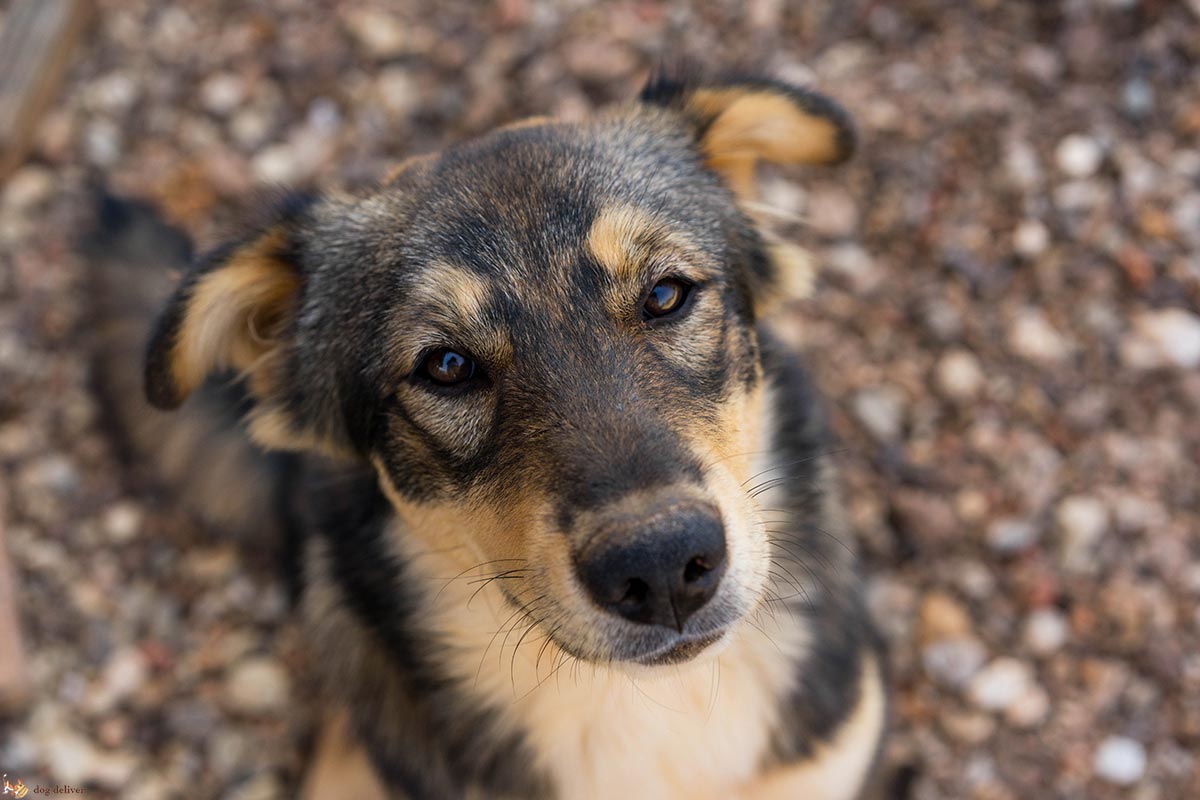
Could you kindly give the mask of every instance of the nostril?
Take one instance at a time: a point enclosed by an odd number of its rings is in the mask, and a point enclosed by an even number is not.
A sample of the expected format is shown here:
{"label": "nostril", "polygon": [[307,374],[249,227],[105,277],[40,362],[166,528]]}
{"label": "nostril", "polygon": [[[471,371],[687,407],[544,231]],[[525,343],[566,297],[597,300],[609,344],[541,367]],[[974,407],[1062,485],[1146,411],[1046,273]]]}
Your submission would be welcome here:
{"label": "nostril", "polygon": [[648,584],[644,581],[638,578],[631,578],[626,583],[624,593],[618,602],[622,605],[629,606],[637,606],[645,604],[650,590]]}
{"label": "nostril", "polygon": [[712,570],[713,566],[709,559],[704,556],[695,556],[685,566],[683,575],[685,583],[693,583],[701,578]]}

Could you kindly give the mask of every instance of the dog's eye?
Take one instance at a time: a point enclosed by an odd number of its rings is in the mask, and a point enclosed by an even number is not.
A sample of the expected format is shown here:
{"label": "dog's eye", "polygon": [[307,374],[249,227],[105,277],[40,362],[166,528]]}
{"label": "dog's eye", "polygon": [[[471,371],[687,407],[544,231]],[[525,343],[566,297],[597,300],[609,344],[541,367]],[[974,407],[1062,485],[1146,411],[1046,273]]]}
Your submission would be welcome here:
{"label": "dog's eye", "polygon": [[444,386],[449,386],[463,383],[476,375],[476,364],[474,360],[463,354],[447,348],[441,348],[430,353],[426,356],[418,370],[419,374],[436,384]]}
{"label": "dog's eye", "polygon": [[651,289],[643,304],[644,311],[648,319],[659,319],[667,317],[679,311],[684,305],[692,288],[691,285],[677,278],[664,278],[656,283]]}

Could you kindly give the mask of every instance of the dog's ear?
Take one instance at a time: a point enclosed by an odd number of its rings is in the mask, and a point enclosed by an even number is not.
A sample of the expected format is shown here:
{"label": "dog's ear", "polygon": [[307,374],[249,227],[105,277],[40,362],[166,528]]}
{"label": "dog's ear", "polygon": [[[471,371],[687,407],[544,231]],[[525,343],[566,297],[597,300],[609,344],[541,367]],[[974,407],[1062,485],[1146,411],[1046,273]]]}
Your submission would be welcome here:
{"label": "dog's ear", "polygon": [[788,300],[808,296],[815,278],[807,251],[772,234],[755,212],[757,197],[756,166],[760,160],[783,165],[833,165],[845,161],[853,154],[856,136],[849,116],[840,106],[821,94],[782,82],[759,78],[731,79],[707,82],[658,76],[651,79],[641,93],[641,101],[680,113],[690,128],[706,166],[722,178],[756,226],[757,245],[733,241],[734,247],[744,243],[750,266],[746,273],[758,315],[768,315]]}
{"label": "dog's ear", "polygon": [[175,409],[213,373],[230,369],[247,375],[253,385],[256,372],[279,346],[295,314],[302,276],[296,253],[296,236],[301,218],[312,201],[308,198],[289,198],[272,214],[269,222],[248,235],[207,255],[184,277],[160,317],[149,342],[145,368],[145,391],[151,404],[162,409]]}
{"label": "dog's ear", "polygon": [[250,435],[265,446],[283,449],[317,448],[329,453],[339,450],[332,437],[315,433],[316,425],[298,418],[314,402],[288,388],[297,318],[306,278],[301,256],[305,230],[318,199],[308,196],[291,195],[275,205],[266,223],[231,244],[221,247],[199,262],[183,279],[162,313],[150,338],[145,365],[145,394],[152,405],[162,409],[176,409],[212,375],[231,371],[242,377],[255,404],[249,422]]}
{"label": "dog's ear", "polygon": [[651,79],[640,95],[643,102],[674,109],[684,114],[694,127],[700,149],[709,168],[721,175],[741,200],[751,201],[756,198],[755,167],[759,160],[780,164],[828,165],[843,162],[852,155],[855,143],[854,129],[847,113],[830,99],[812,91],[770,79],[735,79],[711,82],[694,82],[658,76]]}

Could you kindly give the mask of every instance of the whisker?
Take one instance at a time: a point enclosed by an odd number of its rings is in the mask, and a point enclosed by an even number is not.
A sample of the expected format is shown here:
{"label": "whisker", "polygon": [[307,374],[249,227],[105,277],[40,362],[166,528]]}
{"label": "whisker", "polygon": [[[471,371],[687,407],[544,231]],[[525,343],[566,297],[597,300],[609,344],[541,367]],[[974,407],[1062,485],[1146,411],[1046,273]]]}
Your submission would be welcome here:
{"label": "whisker", "polygon": [[477,564],[461,572],[455,576],[447,580],[434,597],[434,602],[436,602],[443,592],[448,588],[451,583],[462,578],[472,571],[488,566],[501,563],[521,562],[525,562],[527,559],[495,559]]}

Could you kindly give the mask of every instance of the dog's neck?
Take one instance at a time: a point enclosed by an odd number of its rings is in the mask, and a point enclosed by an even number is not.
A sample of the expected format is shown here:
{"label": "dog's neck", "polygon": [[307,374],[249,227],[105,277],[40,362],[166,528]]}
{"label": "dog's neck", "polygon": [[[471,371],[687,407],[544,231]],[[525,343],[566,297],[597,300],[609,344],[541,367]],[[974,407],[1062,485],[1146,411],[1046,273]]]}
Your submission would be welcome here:
{"label": "dog's neck", "polygon": [[665,667],[624,667],[581,661],[559,648],[532,619],[508,600],[496,581],[481,583],[499,570],[485,566],[472,571],[474,556],[462,546],[420,549],[410,544],[406,556],[428,602],[423,623],[443,641],[443,667],[482,703],[499,710],[505,725],[523,733],[541,765],[561,786],[568,785],[567,797],[602,798],[632,792],[638,796],[682,796],[707,797],[754,775],[779,712],[780,702],[796,680],[795,666],[807,646],[807,629],[785,614],[742,620],[720,644],[688,664]]}

